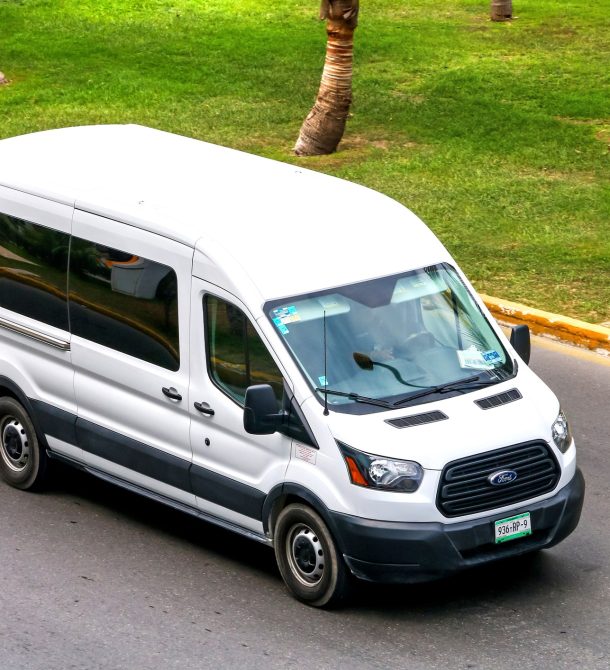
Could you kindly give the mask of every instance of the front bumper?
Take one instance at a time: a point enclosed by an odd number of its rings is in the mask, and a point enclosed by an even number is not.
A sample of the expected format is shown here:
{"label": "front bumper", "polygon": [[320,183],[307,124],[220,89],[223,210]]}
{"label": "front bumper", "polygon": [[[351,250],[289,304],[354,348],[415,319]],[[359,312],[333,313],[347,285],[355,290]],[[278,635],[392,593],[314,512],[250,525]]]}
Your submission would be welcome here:
{"label": "front bumper", "polygon": [[[374,582],[408,583],[437,579],[463,569],[553,546],[569,535],[578,525],[584,498],[585,484],[581,470],[577,469],[573,479],[554,496],[536,503],[521,505],[513,510],[469,521],[450,524],[436,523],[408,523],[375,521],[338,513],[330,512],[336,538],[351,572],[359,578]],[[516,515],[523,512],[530,512],[533,531],[532,535],[497,545],[494,540],[494,520]]]}

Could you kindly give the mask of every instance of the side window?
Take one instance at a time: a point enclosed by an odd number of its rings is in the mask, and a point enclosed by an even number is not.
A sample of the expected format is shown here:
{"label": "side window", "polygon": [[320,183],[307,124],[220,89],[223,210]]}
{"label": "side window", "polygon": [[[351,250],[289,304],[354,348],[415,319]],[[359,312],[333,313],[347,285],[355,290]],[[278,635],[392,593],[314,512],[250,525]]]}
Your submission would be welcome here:
{"label": "side window", "polygon": [[0,213],[0,306],[23,315],[64,330],[68,330],[67,297],[66,293],[69,235],[10,216]]}
{"label": "side window", "polygon": [[207,295],[204,301],[209,372],[212,379],[220,388],[239,404],[243,404],[247,387],[253,384],[269,383],[274,390],[279,405],[283,396],[283,386],[282,375],[264,344],[243,312],[234,306],[218,298]]}
{"label": "side window", "polygon": [[173,371],[179,368],[177,281],[176,273],[170,267],[133,254],[73,237],[70,252],[69,281],[69,310],[71,330],[74,334],[153,364]]}

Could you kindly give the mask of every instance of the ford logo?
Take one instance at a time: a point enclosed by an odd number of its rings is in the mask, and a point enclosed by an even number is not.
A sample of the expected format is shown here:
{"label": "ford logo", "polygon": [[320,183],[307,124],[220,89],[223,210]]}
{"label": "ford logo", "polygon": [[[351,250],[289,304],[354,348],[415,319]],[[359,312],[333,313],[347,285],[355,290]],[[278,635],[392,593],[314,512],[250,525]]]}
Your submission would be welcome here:
{"label": "ford logo", "polygon": [[501,471],[495,472],[489,475],[488,480],[492,485],[497,486],[511,483],[517,479],[518,475],[514,470],[505,470]]}

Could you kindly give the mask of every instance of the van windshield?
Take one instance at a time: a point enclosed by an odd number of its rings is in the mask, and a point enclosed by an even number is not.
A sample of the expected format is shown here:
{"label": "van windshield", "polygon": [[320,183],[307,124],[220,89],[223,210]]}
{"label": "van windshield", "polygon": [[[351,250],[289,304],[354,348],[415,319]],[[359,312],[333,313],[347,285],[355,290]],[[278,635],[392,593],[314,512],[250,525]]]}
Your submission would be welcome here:
{"label": "van windshield", "polygon": [[454,269],[447,264],[440,264],[405,273],[268,303],[264,309],[320,400],[328,393],[328,406],[339,412],[360,413],[428,402],[502,381],[516,374],[513,363],[494,331]]}

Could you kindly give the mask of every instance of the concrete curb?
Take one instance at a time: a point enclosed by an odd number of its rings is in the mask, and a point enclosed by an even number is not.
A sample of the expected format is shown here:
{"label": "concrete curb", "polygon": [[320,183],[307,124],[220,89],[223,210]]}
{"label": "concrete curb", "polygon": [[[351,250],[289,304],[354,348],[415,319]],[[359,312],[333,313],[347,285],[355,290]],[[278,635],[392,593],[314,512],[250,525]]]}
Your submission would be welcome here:
{"label": "concrete curb", "polygon": [[521,304],[481,294],[483,300],[496,320],[511,324],[526,324],[534,334],[543,335],[569,342],[595,351],[605,355],[610,355],[610,328],[581,321],[569,317],[547,312]]}

